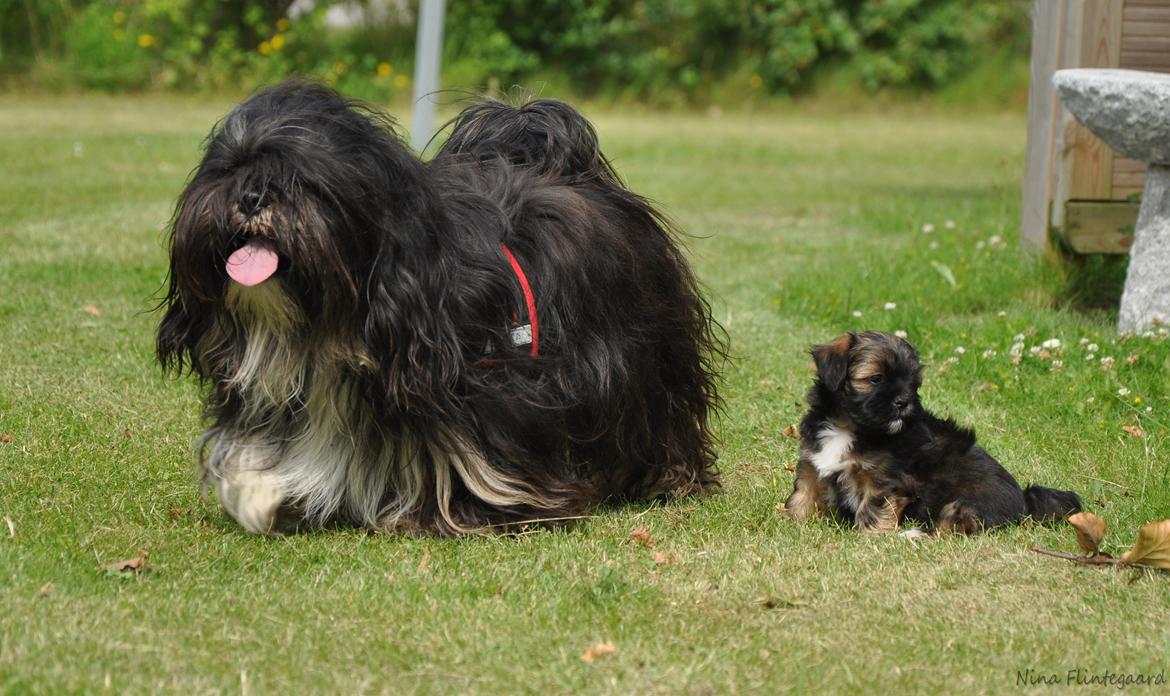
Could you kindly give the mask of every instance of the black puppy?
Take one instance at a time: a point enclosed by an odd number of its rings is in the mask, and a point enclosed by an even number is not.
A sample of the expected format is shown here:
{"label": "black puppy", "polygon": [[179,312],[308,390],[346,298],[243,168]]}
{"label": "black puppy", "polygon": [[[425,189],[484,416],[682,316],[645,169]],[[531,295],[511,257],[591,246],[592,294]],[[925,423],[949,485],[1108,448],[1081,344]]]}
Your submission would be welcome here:
{"label": "black puppy", "polygon": [[810,409],[801,424],[801,452],[794,489],[785,509],[797,520],[816,514],[835,514],[865,531],[893,531],[904,519],[926,523],[938,530],[973,534],[983,529],[1013,523],[1027,515],[1039,520],[1060,518],[1081,510],[1077,494],[1033,485],[1023,490],[1006,470],[976,442],[975,433],[948,419],[939,419],[923,408],[918,397],[922,370],[916,350],[905,340],[883,332],[846,333],[811,350],[819,377],[807,396]]}

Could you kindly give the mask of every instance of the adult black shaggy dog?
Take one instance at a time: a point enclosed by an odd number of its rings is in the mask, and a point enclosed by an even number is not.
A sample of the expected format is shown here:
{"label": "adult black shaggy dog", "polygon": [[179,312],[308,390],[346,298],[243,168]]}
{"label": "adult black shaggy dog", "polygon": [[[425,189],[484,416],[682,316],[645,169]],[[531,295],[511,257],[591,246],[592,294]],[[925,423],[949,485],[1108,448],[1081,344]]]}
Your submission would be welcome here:
{"label": "adult black shaggy dog", "polygon": [[250,532],[268,533],[332,523],[450,535],[535,521],[548,523],[580,515],[597,502],[686,495],[718,481],[708,416],[717,405],[717,372],[725,344],[667,221],[646,200],[626,189],[600,150],[593,127],[569,105],[545,98],[515,107],[491,100],[475,104],[454,119],[449,138],[433,160],[424,164],[402,144],[387,116],[319,85],[293,81],[257,93],[235,109],[211,132],[204,156],[177,204],[172,224],[170,274],[156,346],[163,368],[196,373],[207,389],[206,416],[211,425],[198,443],[203,476],[229,514]]}

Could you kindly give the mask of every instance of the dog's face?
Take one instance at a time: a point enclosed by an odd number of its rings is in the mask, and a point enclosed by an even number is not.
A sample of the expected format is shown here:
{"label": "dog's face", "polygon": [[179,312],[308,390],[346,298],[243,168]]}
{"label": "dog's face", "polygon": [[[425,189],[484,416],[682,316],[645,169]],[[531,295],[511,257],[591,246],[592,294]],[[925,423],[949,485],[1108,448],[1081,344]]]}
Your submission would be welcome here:
{"label": "dog's face", "polygon": [[906,425],[922,413],[918,393],[921,382],[921,366],[917,352],[907,341],[888,333],[869,331],[861,333],[846,333],[825,344],[814,347],[812,351],[818,374],[818,382],[837,407],[842,411],[862,430],[893,434],[901,432]]}
{"label": "dog's face", "polygon": [[328,309],[356,304],[362,280],[378,251],[376,234],[385,202],[394,192],[386,163],[377,161],[376,154],[395,149],[379,124],[330,91],[312,84],[295,84],[259,93],[238,106],[219,124],[208,139],[205,155],[179,202],[173,226],[172,267],[176,282],[185,293],[202,301],[219,302],[234,282],[243,288],[273,282],[292,295],[314,321]]}
{"label": "dog's face", "polygon": [[322,86],[294,81],[257,93],[233,110],[209,135],[204,156],[179,200],[172,223],[170,281],[159,338],[159,355],[164,365],[189,365],[204,373],[210,334],[225,342],[240,343],[229,336],[230,326],[264,321],[281,323],[280,330],[291,336],[325,335],[346,346],[375,341],[385,351],[392,333],[405,334],[394,322],[409,324],[405,308],[423,304],[418,298],[431,291],[415,279],[435,259],[436,198],[427,185],[422,163],[400,142],[387,118]]}

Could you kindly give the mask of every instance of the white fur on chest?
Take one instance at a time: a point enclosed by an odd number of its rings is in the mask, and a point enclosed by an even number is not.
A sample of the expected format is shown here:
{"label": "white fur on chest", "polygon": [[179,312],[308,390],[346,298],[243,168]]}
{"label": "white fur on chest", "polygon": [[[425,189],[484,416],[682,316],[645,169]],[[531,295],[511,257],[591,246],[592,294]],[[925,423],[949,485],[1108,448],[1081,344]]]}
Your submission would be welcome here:
{"label": "white fur on chest", "polygon": [[825,425],[817,434],[817,442],[819,449],[810,455],[811,462],[817,471],[819,478],[826,478],[842,472],[854,465],[853,459],[847,456],[852,452],[854,441],[854,436],[852,432],[830,423]]}

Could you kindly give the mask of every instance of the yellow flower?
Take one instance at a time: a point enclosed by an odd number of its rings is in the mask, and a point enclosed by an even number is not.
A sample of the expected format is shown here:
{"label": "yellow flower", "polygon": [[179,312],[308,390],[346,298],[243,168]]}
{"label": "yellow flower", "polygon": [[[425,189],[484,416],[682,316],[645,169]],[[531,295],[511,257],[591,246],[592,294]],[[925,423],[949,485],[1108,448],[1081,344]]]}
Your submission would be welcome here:
{"label": "yellow flower", "polygon": [[156,45],[156,39],[150,34],[145,33],[139,35],[137,39],[137,45],[142,48],[149,48]]}
{"label": "yellow flower", "polygon": [[285,40],[282,34],[277,34],[271,39],[270,43],[273,50],[280,51],[283,47],[285,43]]}
{"label": "yellow flower", "polygon": [[405,75],[400,74],[395,77],[394,82],[395,87],[400,88],[404,88],[409,85],[410,81]]}
{"label": "yellow flower", "polygon": [[1142,402],[1142,398],[1140,397],[1135,397],[1133,401],[1134,405],[1140,405]]}
{"label": "yellow flower", "polygon": [[391,64],[384,62],[378,64],[376,71],[378,76],[384,78],[390,76],[393,72],[393,67]]}
{"label": "yellow flower", "polygon": [[126,17],[125,12],[119,10],[114,12],[113,16],[113,20],[115,24],[121,24],[125,21]]}
{"label": "yellow flower", "polygon": [[264,41],[260,43],[258,49],[259,53],[266,56],[270,54],[272,50],[272,45],[268,41]]}
{"label": "yellow flower", "polygon": [[286,18],[281,18],[277,23],[277,27],[278,31],[282,32],[286,32],[290,27],[290,21]]}

